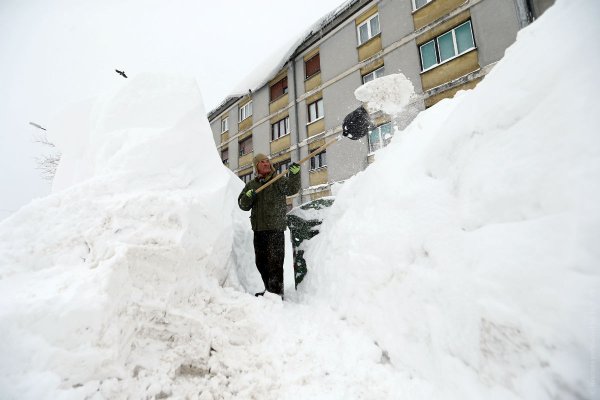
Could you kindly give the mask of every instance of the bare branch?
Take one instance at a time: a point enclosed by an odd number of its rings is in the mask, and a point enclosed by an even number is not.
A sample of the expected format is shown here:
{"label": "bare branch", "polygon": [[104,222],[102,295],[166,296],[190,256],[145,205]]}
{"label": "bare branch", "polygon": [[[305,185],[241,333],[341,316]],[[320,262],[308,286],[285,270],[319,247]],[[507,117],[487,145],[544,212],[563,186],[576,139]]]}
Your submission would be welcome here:
{"label": "bare branch", "polygon": [[40,134],[36,134],[33,139],[35,141],[34,142],[38,143],[51,147],[55,148],[56,147],[53,143],[48,140],[47,135],[46,133],[38,133]]}
{"label": "bare branch", "polygon": [[33,122],[29,122],[29,124],[39,129],[41,129],[45,131],[47,131],[45,130],[47,129],[42,126],[38,124]]}
{"label": "bare branch", "polygon": [[36,169],[40,171],[42,178],[46,180],[52,181],[56,173],[57,168],[61,158],[61,153],[56,153],[54,154],[44,155],[36,157],[36,161],[37,165]]}

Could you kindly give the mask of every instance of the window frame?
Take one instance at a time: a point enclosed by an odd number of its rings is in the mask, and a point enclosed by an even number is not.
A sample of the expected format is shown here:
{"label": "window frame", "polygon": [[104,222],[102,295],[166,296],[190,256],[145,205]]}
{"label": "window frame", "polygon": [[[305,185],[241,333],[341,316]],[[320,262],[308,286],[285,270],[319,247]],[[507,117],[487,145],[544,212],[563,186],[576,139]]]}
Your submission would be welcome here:
{"label": "window frame", "polygon": [[[323,118],[324,118],[324,109],[323,98],[321,98],[307,105],[307,125],[315,122]],[[311,106],[315,105],[315,118],[311,120]],[[321,115],[319,115],[319,108],[321,112]],[[320,103],[320,109],[319,106],[319,101]]]}
{"label": "window frame", "polygon": [[[253,148],[252,135],[249,136],[238,142],[238,149],[239,157],[242,157],[253,152]],[[242,153],[244,145],[243,147],[243,143],[244,144],[249,141],[251,142],[251,147],[249,150],[249,151]]]}
{"label": "window frame", "polygon": [[[290,134],[289,123],[289,116],[288,116],[270,125],[272,126],[271,127],[271,142],[279,139]],[[281,124],[283,123],[284,130],[285,134],[281,134]],[[275,127],[277,127],[277,137],[275,137]]]}
{"label": "window frame", "polygon": [[[421,74],[428,71],[453,60],[478,48],[477,47],[473,30],[473,25],[471,19],[469,19],[464,22],[447,31],[424,43],[418,46],[418,48],[421,64]],[[459,53],[458,44],[455,31],[466,24],[470,24],[470,29],[472,46]],[[453,56],[441,61],[441,56],[440,52],[439,39],[440,38],[451,33],[452,38],[453,48],[455,53]],[[436,63],[424,69],[423,55],[422,48],[433,42],[434,44],[434,48],[436,60]]]}
{"label": "window frame", "polygon": [[[377,126],[377,127],[369,132],[367,136],[368,140],[369,154],[372,154],[381,149],[387,146],[393,137],[394,135],[393,127],[392,122],[387,122]],[[381,128],[387,125],[391,126],[390,127],[390,134],[391,138],[387,139],[383,137]],[[378,141],[379,147],[375,148],[374,144],[371,139],[372,132],[376,131],[377,130]]]}
{"label": "window frame", "polygon": [[251,172],[249,173],[238,177],[246,184],[249,183],[253,178],[253,172]]}
{"label": "window frame", "polygon": [[[223,164],[227,164],[229,161],[229,149],[227,148],[222,150],[221,151],[221,159]],[[224,159],[224,155],[228,156]]]}
{"label": "window frame", "polygon": [[434,1],[435,0],[424,0],[426,1],[424,5],[417,7],[416,2],[416,0],[410,0],[412,1],[413,11],[416,11],[426,6],[430,3]]}
{"label": "window frame", "polygon": [[[269,87],[269,91],[270,99],[271,102],[276,100],[288,93],[289,89],[288,83],[288,79],[287,75]],[[281,87],[281,93],[276,95],[275,97],[273,94],[273,89],[278,87],[280,85]]]}
{"label": "window frame", "polygon": [[289,169],[290,166],[292,162],[291,163],[291,159],[287,159],[277,163],[274,167],[275,169],[277,174],[280,174],[285,169]]}
{"label": "window frame", "polygon": [[376,77],[375,77],[369,81],[368,82],[372,81],[381,77],[384,76],[385,72],[385,65],[382,66],[374,70],[369,73],[362,76],[362,82],[363,84],[368,83],[364,80],[367,76],[375,74],[377,71],[381,71],[381,75]]}
{"label": "window frame", "polygon": [[327,167],[327,159],[326,155],[327,151],[323,149],[323,151],[312,157],[311,156],[309,171],[315,171]]}
{"label": "window frame", "polygon": [[[317,53],[309,59],[304,62],[305,74],[305,80],[307,80],[321,72],[320,65],[320,52]],[[307,66],[309,62],[313,60],[318,57],[319,58],[318,67],[319,68],[309,75],[307,70]]]}
{"label": "window frame", "polygon": [[[381,33],[381,28],[379,16],[379,12],[377,12],[358,25],[356,27],[357,36],[358,40],[358,45],[360,46],[369,41]],[[371,26],[370,22],[375,18],[379,19],[378,20],[379,31],[377,33],[373,34],[371,31]],[[368,37],[365,41],[361,41],[360,28],[365,25],[367,25],[368,33]]]}
{"label": "window frame", "polygon": [[[252,114],[252,101],[249,101],[249,102],[245,104],[241,107],[239,107],[238,114],[239,118],[239,122],[241,122],[253,115]],[[242,114],[244,114],[244,116],[242,119]]]}
{"label": "window frame", "polygon": [[228,131],[229,130],[229,126],[228,121],[229,117],[226,117],[221,120],[221,133],[224,133]]}

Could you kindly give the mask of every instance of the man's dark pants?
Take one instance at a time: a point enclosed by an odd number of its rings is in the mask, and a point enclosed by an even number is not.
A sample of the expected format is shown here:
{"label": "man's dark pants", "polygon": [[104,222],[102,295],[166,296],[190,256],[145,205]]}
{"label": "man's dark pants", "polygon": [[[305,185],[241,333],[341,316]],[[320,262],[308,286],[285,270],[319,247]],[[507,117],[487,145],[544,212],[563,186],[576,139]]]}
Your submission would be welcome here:
{"label": "man's dark pants", "polygon": [[254,244],[256,265],[267,291],[283,296],[283,268],[285,253],[284,232],[280,231],[259,231],[254,233]]}

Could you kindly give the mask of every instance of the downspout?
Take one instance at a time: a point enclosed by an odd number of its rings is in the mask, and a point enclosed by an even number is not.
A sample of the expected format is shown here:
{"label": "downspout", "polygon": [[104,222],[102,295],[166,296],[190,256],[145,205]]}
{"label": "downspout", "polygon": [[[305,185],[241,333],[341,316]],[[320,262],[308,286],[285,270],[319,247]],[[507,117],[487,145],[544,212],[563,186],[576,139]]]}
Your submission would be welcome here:
{"label": "downspout", "polygon": [[[297,97],[296,71],[295,64],[296,59],[294,55],[291,60],[292,65],[293,85],[294,94],[293,99],[294,104],[293,107],[294,111],[295,129],[295,137],[297,160],[301,160],[302,158],[301,156],[299,142],[300,144],[299,135],[298,108],[298,104],[296,101]],[[298,203],[302,204],[303,200],[302,196],[303,188],[301,188],[299,194],[300,198]]]}
{"label": "downspout", "polygon": [[294,92],[294,99],[293,97],[294,104],[293,109],[294,107],[295,131],[296,147],[297,159],[300,160],[301,158],[300,154],[299,139],[299,132],[298,113],[298,109],[296,100],[297,98],[296,70],[295,65],[295,57],[290,61],[292,61],[293,88]]}
{"label": "downspout", "polygon": [[517,13],[519,21],[520,30],[530,24],[533,20],[533,15],[531,3],[531,0],[516,0],[515,3],[516,3]]}

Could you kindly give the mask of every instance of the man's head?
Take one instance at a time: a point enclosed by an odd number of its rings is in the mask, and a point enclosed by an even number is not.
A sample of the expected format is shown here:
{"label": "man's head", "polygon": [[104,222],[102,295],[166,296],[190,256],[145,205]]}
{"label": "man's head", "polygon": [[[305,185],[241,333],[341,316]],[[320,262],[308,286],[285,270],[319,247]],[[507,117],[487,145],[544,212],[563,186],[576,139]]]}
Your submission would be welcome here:
{"label": "man's head", "polygon": [[256,173],[261,176],[265,176],[269,174],[273,169],[270,162],[269,158],[265,155],[261,153],[259,153],[254,157],[253,162],[255,169]]}

